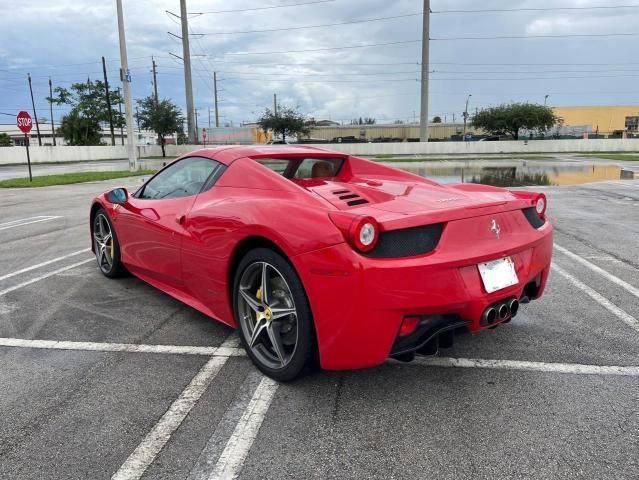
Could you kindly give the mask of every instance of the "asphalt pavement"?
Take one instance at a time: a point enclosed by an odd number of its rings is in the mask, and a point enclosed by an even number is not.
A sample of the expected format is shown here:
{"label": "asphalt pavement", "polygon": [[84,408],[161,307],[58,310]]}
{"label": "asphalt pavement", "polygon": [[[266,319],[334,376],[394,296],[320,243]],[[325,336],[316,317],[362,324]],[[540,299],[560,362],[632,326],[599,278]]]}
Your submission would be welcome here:
{"label": "asphalt pavement", "polygon": [[238,347],[236,335],[229,329],[132,277],[112,281],[102,276],[90,254],[88,211],[93,195],[121,184],[133,189],[141,179],[120,180],[26,190],[0,189],[0,479],[207,478],[274,479],[325,478],[556,479],[639,479],[639,180],[624,180],[565,187],[536,187],[546,193],[555,230],[554,268],[544,298],[523,306],[514,321],[479,335],[459,337],[453,349],[444,350],[439,357],[406,364],[392,361],[373,369],[344,372],[321,372],[292,383],[279,385],[261,376]]}

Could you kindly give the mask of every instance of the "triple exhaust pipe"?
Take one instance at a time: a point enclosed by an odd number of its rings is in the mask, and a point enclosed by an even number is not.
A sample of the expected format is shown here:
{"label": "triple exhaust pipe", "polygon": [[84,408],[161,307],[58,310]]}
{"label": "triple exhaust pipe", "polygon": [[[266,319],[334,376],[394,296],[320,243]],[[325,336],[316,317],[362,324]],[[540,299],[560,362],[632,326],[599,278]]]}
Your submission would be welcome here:
{"label": "triple exhaust pipe", "polygon": [[519,307],[519,300],[512,298],[491,305],[482,313],[481,322],[482,325],[491,324],[500,321],[515,317]]}

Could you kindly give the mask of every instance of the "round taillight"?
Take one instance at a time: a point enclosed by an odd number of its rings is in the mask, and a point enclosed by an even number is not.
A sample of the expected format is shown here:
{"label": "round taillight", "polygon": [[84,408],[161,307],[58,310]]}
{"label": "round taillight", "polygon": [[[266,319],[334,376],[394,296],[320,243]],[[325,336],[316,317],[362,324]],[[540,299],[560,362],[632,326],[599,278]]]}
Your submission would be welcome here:
{"label": "round taillight", "polygon": [[545,214],[547,204],[545,195],[541,195],[539,196],[538,196],[535,202],[535,208],[537,213],[541,216]]}
{"label": "round taillight", "polygon": [[371,217],[364,217],[354,222],[351,228],[351,240],[353,245],[360,251],[365,252],[369,252],[376,246],[379,236],[379,227],[376,221]]}
{"label": "round taillight", "polygon": [[376,235],[376,231],[373,225],[369,223],[365,223],[361,228],[359,234],[359,239],[362,244],[368,247],[374,242]]}

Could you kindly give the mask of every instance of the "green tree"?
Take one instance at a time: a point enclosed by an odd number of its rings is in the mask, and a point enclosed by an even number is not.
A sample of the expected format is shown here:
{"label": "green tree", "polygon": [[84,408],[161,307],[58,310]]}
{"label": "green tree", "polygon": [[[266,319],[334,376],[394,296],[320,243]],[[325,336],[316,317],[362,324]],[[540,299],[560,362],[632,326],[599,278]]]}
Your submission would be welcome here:
{"label": "green tree", "polygon": [[155,96],[149,96],[136,102],[139,108],[138,117],[141,128],[154,131],[158,136],[158,142],[161,146],[162,152],[162,156],[166,157],[165,148],[165,135],[182,132],[183,119],[180,108],[167,99],[156,101]]}
{"label": "green tree", "polygon": [[265,132],[271,130],[275,136],[281,136],[283,141],[286,141],[286,137],[299,134],[308,135],[310,131],[304,115],[297,110],[283,105],[278,108],[277,115],[270,109],[266,108],[257,122]]}
{"label": "green tree", "polygon": [[476,128],[480,128],[488,132],[493,135],[511,135],[516,141],[519,137],[519,130],[524,129],[533,131],[544,132],[556,125],[562,122],[561,118],[555,115],[552,108],[543,105],[524,103],[513,103],[480,110],[472,119],[472,126]]}
{"label": "green tree", "polygon": [[[87,80],[87,82],[75,83],[68,89],[61,87],[55,88],[53,97],[47,99],[58,105],[67,105],[71,106],[70,112],[63,116],[59,130],[69,145],[101,145],[101,135],[102,127],[108,125],[109,115],[105,94],[106,90],[104,82]],[[109,92],[114,128],[119,128],[125,124],[124,118],[117,109],[117,105],[123,100],[117,91]]]}
{"label": "green tree", "polygon": [[188,144],[189,140],[187,135],[184,133],[183,129],[182,129],[178,131],[176,143],[177,142],[178,145],[184,145]]}
{"label": "green tree", "polygon": [[442,123],[442,120],[440,116],[435,116],[433,119],[433,123]]}
{"label": "green tree", "polygon": [[8,134],[4,133],[0,133],[0,147],[3,147],[12,146],[13,144]]}

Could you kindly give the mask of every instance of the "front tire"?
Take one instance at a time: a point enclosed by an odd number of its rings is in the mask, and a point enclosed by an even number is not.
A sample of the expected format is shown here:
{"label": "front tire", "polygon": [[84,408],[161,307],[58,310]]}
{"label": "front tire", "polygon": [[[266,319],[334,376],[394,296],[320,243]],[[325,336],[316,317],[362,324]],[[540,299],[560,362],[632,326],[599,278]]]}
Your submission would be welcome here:
{"label": "front tire", "polygon": [[126,271],[120,260],[120,248],[117,236],[111,220],[108,215],[105,209],[101,208],[96,212],[92,225],[93,239],[93,244],[97,262],[101,272],[108,278],[116,278],[124,275]]}
{"label": "front tire", "polygon": [[247,253],[238,266],[233,285],[233,297],[235,316],[241,341],[248,355],[259,370],[273,379],[284,382],[289,381],[312,370],[316,362],[315,335],[311,311],[301,282],[295,271],[286,259],[276,252],[266,248],[258,248]]}

